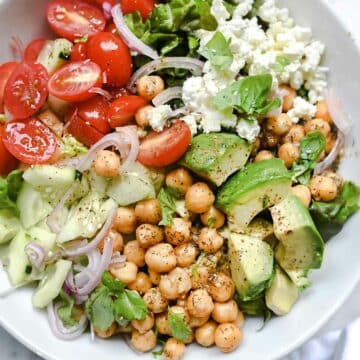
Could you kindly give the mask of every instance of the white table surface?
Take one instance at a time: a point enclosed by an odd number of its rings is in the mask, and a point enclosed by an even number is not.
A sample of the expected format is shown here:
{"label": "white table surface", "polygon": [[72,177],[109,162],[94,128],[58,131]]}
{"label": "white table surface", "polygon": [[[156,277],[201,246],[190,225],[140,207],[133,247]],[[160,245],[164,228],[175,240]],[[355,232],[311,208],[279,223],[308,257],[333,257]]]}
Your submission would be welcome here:
{"label": "white table surface", "polygon": [[[326,326],[319,331],[318,335],[330,331],[342,328],[356,318],[360,316],[360,283],[352,295],[337,314],[328,322]],[[355,15],[353,5],[360,0],[325,0],[334,10],[343,21],[354,39],[360,47],[360,15]],[[26,348],[6,332],[4,329],[0,328],[0,346],[1,352],[0,359],[5,360],[38,360],[41,359]]]}

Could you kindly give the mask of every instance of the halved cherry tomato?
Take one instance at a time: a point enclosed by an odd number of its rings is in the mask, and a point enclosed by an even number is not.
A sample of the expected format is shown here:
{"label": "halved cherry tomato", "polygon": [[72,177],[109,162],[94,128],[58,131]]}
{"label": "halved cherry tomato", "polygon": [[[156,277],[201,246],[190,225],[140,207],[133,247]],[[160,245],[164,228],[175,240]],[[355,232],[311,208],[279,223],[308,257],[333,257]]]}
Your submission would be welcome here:
{"label": "halved cherry tomato", "polygon": [[42,107],[46,100],[48,93],[48,73],[45,67],[40,64],[22,63],[17,66],[9,78],[5,87],[4,98],[4,102],[6,107],[13,116],[18,119],[24,119],[29,117],[38,111]]}
{"label": "halved cherry tomato", "polygon": [[122,0],[121,3],[121,7],[124,14],[131,13],[137,11],[139,11],[143,19],[146,20],[153,9],[155,4],[154,0]]}
{"label": "halved cherry tomato", "polygon": [[53,132],[39,120],[33,118],[13,121],[5,125],[3,142],[8,151],[16,158],[21,161],[28,164],[39,164],[49,162],[57,151],[58,145],[57,138]]}
{"label": "halved cherry tomato", "polygon": [[18,162],[18,160],[14,157],[12,155],[3,144],[4,126],[5,125],[0,125],[0,176],[5,176],[13,170],[17,168]]}
{"label": "halved cherry tomato", "polygon": [[80,118],[102,133],[105,134],[109,133],[111,129],[108,120],[107,116],[109,107],[109,104],[105,98],[101,96],[97,96],[93,98],[81,103],[77,104],[75,110]]}
{"label": "halved cherry tomato", "polygon": [[76,43],[73,47],[71,55],[71,61],[79,61],[86,60],[87,56],[86,49],[86,44],[82,42],[78,43]]}
{"label": "halved cherry tomato", "polygon": [[52,75],[48,84],[50,94],[61,99],[66,101],[79,102],[87,100],[97,95],[88,91],[94,87],[100,87],[102,84],[102,75],[100,67],[92,61],[87,60],[85,61],[73,62],[66,65],[61,68]]}
{"label": "halved cherry tomato", "polygon": [[101,11],[96,7],[82,1],[60,0],[52,0],[47,7],[47,19],[50,26],[55,33],[72,41],[85,35],[92,36],[99,32],[103,31],[106,25],[106,21]]}
{"label": "halved cherry tomato", "polygon": [[40,38],[41,39],[36,39],[29,43],[26,48],[24,52],[24,61],[27,62],[36,62],[37,59],[39,54],[47,41],[46,39]]}
{"label": "halved cherry tomato", "polygon": [[8,81],[8,80],[15,69],[17,67],[18,63],[14,62],[7,62],[9,63],[5,63],[0,66],[0,112],[2,113],[4,112],[4,108],[3,104],[5,88]]}
{"label": "halved cherry tomato", "polygon": [[121,126],[126,125],[133,119],[137,111],[148,104],[147,100],[139,96],[133,95],[125,95],[119,97],[112,103],[108,112],[108,117],[111,128],[115,128]]}
{"label": "halved cherry tomato", "polygon": [[73,135],[76,139],[85,145],[90,147],[101,139],[105,135],[99,131],[88,123],[83,120],[79,116],[75,115],[69,120],[67,129],[69,133]]}
{"label": "halved cherry tomato", "polygon": [[119,87],[125,86],[132,74],[132,61],[129,49],[120,37],[119,37],[107,32],[101,32],[92,37],[87,44],[87,56],[101,67],[102,71],[106,73],[107,83],[112,86]]}
{"label": "halved cherry tomato", "polygon": [[191,132],[189,126],[184,122],[177,120],[175,124],[159,133],[154,131],[147,135],[141,143],[138,159],[141,163],[147,166],[160,167],[166,166],[174,163],[180,159],[186,151],[190,143],[191,137]]}
{"label": "halved cherry tomato", "polygon": [[119,35],[116,27],[114,23],[109,23],[106,28],[105,31],[106,32],[112,33],[113,35],[117,35],[117,36]]}

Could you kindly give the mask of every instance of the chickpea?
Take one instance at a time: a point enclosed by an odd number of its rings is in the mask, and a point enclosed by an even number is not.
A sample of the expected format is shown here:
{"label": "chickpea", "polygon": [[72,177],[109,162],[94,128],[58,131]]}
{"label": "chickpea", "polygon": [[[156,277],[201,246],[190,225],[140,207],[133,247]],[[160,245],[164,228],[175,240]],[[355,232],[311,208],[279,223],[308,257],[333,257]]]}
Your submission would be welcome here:
{"label": "chickpea", "polygon": [[136,218],[139,223],[143,223],[156,225],[157,224],[161,221],[162,215],[161,208],[158,200],[156,199],[151,199],[149,200],[144,200],[137,203],[135,209],[135,214]]}
{"label": "chickpea", "polygon": [[223,213],[219,210],[213,206],[211,208],[200,216],[202,222],[204,226],[206,226],[210,228],[214,228],[216,229],[220,228],[224,225],[225,221],[225,217]]}
{"label": "chickpea", "polygon": [[327,122],[327,123],[332,124],[332,119],[329,113],[327,105],[325,101],[323,100],[322,100],[318,102],[317,107],[317,111],[315,115],[316,118],[318,118],[322,119]]}
{"label": "chickpea", "polygon": [[112,239],[113,241],[113,253],[116,252],[120,252],[122,251],[124,247],[124,243],[123,238],[121,234],[115,231],[112,230],[108,233],[110,234],[106,237],[99,243],[98,248],[102,253],[104,246],[104,240],[108,237]]}
{"label": "chickpea", "polygon": [[134,282],[136,279],[138,268],[134,263],[128,261],[124,263],[126,264],[124,265],[111,265],[109,269],[110,273],[118,280],[127,284]]}
{"label": "chickpea", "polygon": [[285,143],[289,143],[300,144],[301,140],[305,137],[305,130],[303,126],[301,125],[295,124],[297,125],[293,125],[287,134],[282,138],[282,142]]}
{"label": "chickpea", "polygon": [[197,317],[191,316],[189,322],[189,326],[192,328],[197,328],[203,325],[208,321],[210,316],[201,317]]}
{"label": "chickpea", "polygon": [[212,317],[216,322],[220,323],[224,323],[233,322],[236,320],[238,313],[238,307],[235,301],[234,300],[230,300],[230,301],[223,303],[215,302],[214,305],[214,309],[212,313]]}
{"label": "chickpea", "polygon": [[227,353],[234,351],[240,344],[243,338],[243,335],[240,329],[233,324],[229,323],[223,323],[225,324],[220,324],[217,328],[215,332],[215,344],[222,352]]}
{"label": "chickpea", "polygon": [[161,278],[159,285],[159,289],[161,293],[166,299],[171,300],[176,300],[178,296],[178,292],[176,284],[170,280],[168,275],[162,275]]}
{"label": "chickpea", "polygon": [[262,150],[256,154],[256,156],[254,160],[255,162],[259,162],[261,161],[273,159],[274,157],[273,153],[267,150]]}
{"label": "chickpea", "polygon": [[184,298],[178,298],[176,304],[177,305],[185,308],[186,306],[186,299]]}
{"label": "chickpea", "polygon": [[190,333],[188,338],[184,341],[184,344],[190,344],[194,342],[194,337],[195,339],[193,329],[191,329],[191,333]]}
{"label": "chickpea", "polygon": [[191,315],[195,317],[203,317],[207,316],[213,312],[214,306],[213,302],[210,296],[205,289],[200,289],[192,291],[187,299],[187,308],[190,314]]}
{"label": "chickpea", "polygon": [[219,274],[214,274],[210,276],[208,280],[209,284],[208,290],[213,299],[218,302],[225,302],[229,300],[234,296],[235,292],[235,286],[233,280],[228,276],[222,273],[217,273]]}
{"label": "chickpea", "polygon": [[163,359],[166,360],[180,360],[183,356],[185,352],[186,348],[185,344],[174,338],[169,338],[166,342],[164,347],[163,354]]}
{"label": "chickpea", "polygon": [[217,229],[212,229],[204,227],[201,231],[199,236],[198,243],[200,249],[203,250],[208,253],[216,253],[222,246],[224,242],[224,238],[219,235],[216,230]]}
{"label": "chickpea", "polygon": [[339,190],[342,186],[343,182],[343,178],[338,174],[331,170],[326,170],[322,175],[326,177],[330,178],[334,180]]}
{"label": "chickpea", "polygon": [[289,132],[293,123],[289,116],[285,113],[278,115],[278,117],[274,118],[270,118],[267,122],[267,126],[268,130],[269,130],[280,136],[284,135]]}
{"label": "chickpea", "polygon": [[283,160],[287,168],[290,168],[294,162],[298,160],[300,155],[299,147],[298,146],[291,143],[286,143],[282,145],[281,145],[278,150],[278,154],[279,158]]}
{"label": "chickpea", "polygon": [[132,345],[135,349],[136,350],[140,352],[148,352],[155,348],[157,344],[157,338],[153,330],[150,330],[142,334],[136,330],[132,331],[131,340]]}
{"label": "chickpea", "polygon": [[302,202],[306,207],[309,207],[311,202],[311,193],[308,187],[304,185],[299,185],[292,187],[292,191],[293,195],[297,196]]}
{"label": "chickpea", "polygon": [[100,329],[95,326],[94,327],[94,331],[96,335],[97,336],[104,339],[109,338],[115,334],[117,330],[117,324],[114,322],[109,328],[105,330],[106,331]]}
{"label": "chickpea", "polygon": [[320,132],[325,136],[323,137],[327,137],[331,130],[330,124],[325,121],[325,120],[317,118],[316,118],[309,121],[307,121],[304,127],[306,134],[313,131],[318,131]]}
{"label": "chickpea", "polygon": [[243,314],[239,309],[238,314],[236,320],[233,322],[232,323],[240,329],[243,327],[244,321],[244,316]]}
{"label": "chickpea", "polygon": [[192,276],[192,288],[195,289],[203,288],[203,287],[207,286],[208,282],[208,279],[210,275],[210,268],[205,266],[199,266],[197,270],[197,277]]}
{"label": "chickpea", "polygon": [[155,321],[156,327],[159,333],[165,335],[171,335],[171,332],[168,319],[168,314],[164,312],[164,313],[157,314],[156,317]]}
{"label": "chickpea", "polygon": [[167,174],[165,180],[166,184],[168,187],[180,192],[181,194],[185,194],[188,190],[193,184],[193,179],[189,171],[184,168],[177,168]]}
{"label": "chickpea", "polygon": [[125,254],[127,260],[132,262],[136,264],[139,267],[143,267],[145,264],[145,250],[141,247],[139,242],[137,240],[133,240],[126,243],[124,249],[124,256]]}
{"label": "chickpea", "polygon": [[167,242],[175,246],[183,244],[190,241],[190,234],[191,222],[185,220],[181,218],[174,218],[173,221],[173,225],[169,226],[165,226],[165,235]]}
{"label": "chickpea", "polygon": [[136,230],[136,238],[138,241],[141,247],[146,248],[148,248],[161,242],[162,242],[164,237],[163,230],[159,227],[155,225],[149,224],[143,224],[139,226],[138,226]]}
{"label": "chickpea", "polygon": [[143,334],[152,329],[155,323],[155,319],[153,314],[147,314],[146,318],[143,320],[135,320],[131,321],[131,323],[132,327],[140,333]]}
{"label": "chickpea", "polygon": [[191,289],[192,285],[191,278],[188,271],[187,270],[180,267],[176,267],[178,268],[173,269],[168,275],[169,280],[176,285],[178,296],[182,297],[188,293]]}
{"label": "chickpea", "polygon": [[150,111],[155,108],[154,107],[150,105],[148,105],[146,106],[141,108],[136,112],[135,116],[135,120],[138,126],[142,128],[145,128],[149,126],[149,111]]}
{"label": "chickpea", "polygon": [[200,345],[204,347],[209,347],[215,344],[215,332],[218,326],[214,321],[210,320],[195,330],[195,336],[196,342]]}
{"label": "chickpea", "polygon": [[118,328],[117,333],[126,334],[130,334],[133,330],[133,328],[130,322],[129,324],[125,326],[120,326],[119,324]]}
{"label": "chickpea", "polygon": [[262,144],[261,144],[263,148],[269,148],[271,149],[276,147],[279,141],[280,137],[271,131],[268,131],[268,130],[264,132],[262,139]]}
{"label": "chickpea", "polygon": [[131,234],[135,232],[136,226],[136,221],[135,212],[133,208],[125,207],[119,207],[117,211],[117,215],[114,224],[115,229],[119,232],[123,234]]}
{"label": "chickpea", "polygon": [[183,317],[185,323],[188,324],[190,320],[190,317],[188,312],[185,307],[184,307],[177,305],[173,305],[175,306],[171,306],[168,311],[170,314],[170,312],[176,314],[181,314]]}
{"label": "chickpea", "polygon": [[187,267],[191,265],[195,262],[198,252],[198,250],[194,244],[189,242],[178,246],[175,249],[175,253],[177,261],[177,265],[181,267]]}
{"label": "chickpea", "polygon": [[129,289],[138,291],[140,294],[144,294],[145,293],[152,287],[152,283],[149,276],[146,273],[142,272],[138,272],[138,273],[134,282],[133,282],[127,285]]}
{"label": "chickpea", "polygon": [[294,99],[295,99],[297,95],[295,90],[294,89],[290,87],[285,85],[281,85],[279,89],[287,91],[287,93],[283,98],[283,111],[286,112],[293,108]]}
{"label": "chickpea", "polygon": [[163,273],[171,271],[172,269],[176,267],[176,258],[175,253],[173,248],[170,244],[162,243],[154,246],[147,250],[145,257],[145,261],[149,268],[159,273]]}
{"label": "chickpea", "polygon": [[159,285],[161,279],[161,275],[153,270],[149,268],[148,271],[149,277],[152,283],[152,284],[157,285]]}
{"label": "chickpea", "polygon": [[319,176],[315,176],[311,179],[310,186],[310,190],[312,195],[315,200],[328,202],[333,200],[336,198],[338,190],[336,183],[332,178],[318,175]]}
{"label": "chickpea", "polygon": [[97,175],[104,177],[114,177],[119,175],[120,169],[120,157],[115,153],[111,151],[107,150],[102,150],[97,153],[94,163],[94,169]]}
{"label": "chickpea", "polygon": [[209,210],[213,204],[215,200],[215,196],[206,183],[198,182],[191,186],[186,193],[185,198],[186,205],[187,209],[197,214],[203,213]]}
{"label": "chickpea", "polygon": [[140,78],[137,82],[136,86],[138,94],[142,97],[148,100],[152,100],[154,98],[165,89],[165,84],[163,80],[160,76],[156,76],[152,75],[154,76],[144,76]]}
{"label": "chickpea", "polygon": [[165,311],[168,305],[168,301],[161,293],[159,289],[160,288],[155,287],[148,290],[143,297],[143,298],[147,305],[148,309],[149,310],[156,314]]}

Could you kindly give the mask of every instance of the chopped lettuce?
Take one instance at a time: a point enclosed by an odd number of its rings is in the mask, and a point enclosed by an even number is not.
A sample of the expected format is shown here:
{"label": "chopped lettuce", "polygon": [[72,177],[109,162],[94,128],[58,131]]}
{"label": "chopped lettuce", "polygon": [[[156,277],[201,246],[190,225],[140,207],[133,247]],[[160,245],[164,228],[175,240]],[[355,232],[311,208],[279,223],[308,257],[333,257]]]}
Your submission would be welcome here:
{"label": "chopped lettuce", "polygon": [[16,200],[22,184],[23,182],[22,176],[23,172],[19,170],[15,170],[8,175],[6,179],[4,178],[0,178],[0,210],[7,210],[13,214],[17,216],[19,215],[19,210],[16,204]]}

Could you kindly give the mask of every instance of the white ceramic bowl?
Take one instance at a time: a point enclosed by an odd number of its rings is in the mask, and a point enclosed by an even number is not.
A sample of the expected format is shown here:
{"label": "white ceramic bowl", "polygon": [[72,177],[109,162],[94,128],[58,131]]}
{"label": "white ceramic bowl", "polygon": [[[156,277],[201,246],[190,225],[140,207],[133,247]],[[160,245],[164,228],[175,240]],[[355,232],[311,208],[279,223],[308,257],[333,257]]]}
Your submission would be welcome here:
{"label": "white ceramic bowl", "polygon": [[[244,330],[245,336],[243,344],[236,352],[225,356],[229,359],[260,360],[274,359],[285,355],[308,339],[336,312],[357,284],[360,277],[360,264],[359,260],[360,244],[358,237],[360,230],[360,213],[349,221],[343,230],[327,244],[322,270],[314,272],[312,277],[313,287],[306,291],[288,316],[272,320],[262,332],[256,332],[261,322],[257,320],[247,320]],[[0,324],[19,340],[38,354],[47,359],[67,360],[72,359],[82,360],[97,359],[130,359],[135,356],[127,347],[124,342],[117,339],[106,341],[97,340],[92,343],[89,336],[85,335],[80,339],[73,342],[65,342],[57,340],[50,331],[45,313],[34,310],[31,305],[31,289],[22,289],[0,300]],[[279,2],[290,8],[293,15],[299,24],[311,26],[316,37],[322,40],[327,46],[326,62],[331,67],[331,86],[335,88],[346,109],[354,120],[360,119],[359,95],[360,73],[359,65],[360,57],[352,39],[334,14],[330,12],[325,3],[319,0],[283,0]],[[6,45],[11,35],[17,35],[25,42],[43,33],[46,29],[42,10],[47,1],[43,0],[0,0],[0,15],[2,50],[0,56],[1,62],[11,58]],[[352,138],[348,140],[346,156],[342,164],[342,173],[347,178],[359,181],[360,177],[359,155],[360,147],[360,121],[354,121]],[[187,350],[186,359],[196,359],[204,356],[209,360],[224,357],[216,348],[204,349],[193,345]],[[360,8],[359,4],[354,0],[354,17]],[[152,355],[143,355],[144,360]]]}

